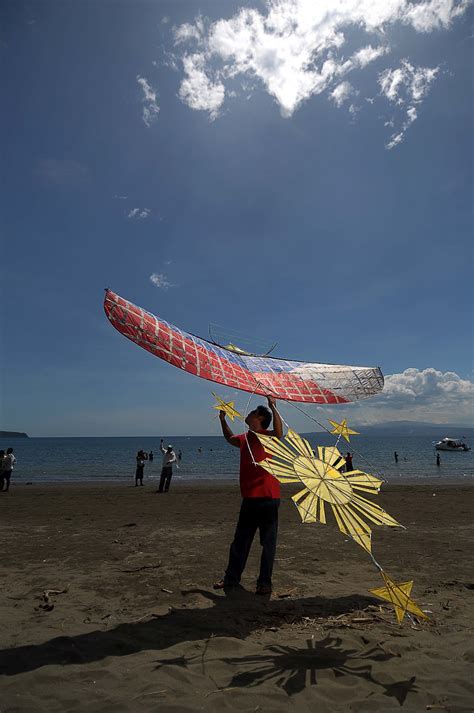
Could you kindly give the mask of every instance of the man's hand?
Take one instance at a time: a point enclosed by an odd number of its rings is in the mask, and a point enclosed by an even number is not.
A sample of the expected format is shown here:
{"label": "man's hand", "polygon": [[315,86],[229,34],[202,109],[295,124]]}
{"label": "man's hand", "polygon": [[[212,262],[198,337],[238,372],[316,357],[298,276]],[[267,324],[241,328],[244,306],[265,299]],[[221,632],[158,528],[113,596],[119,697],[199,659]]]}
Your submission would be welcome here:
{"label": "man's hand", "polygon": [[267,395],[267,399],[268,405],[272,413],[273,421],[273,430],[269,433],[277,438],[281,438],[283,434],[283,426],[281,418],[276,406],[276,402],[274,397],[270,395]]}
{"label": "man's hand", "polygon": [[225,411],[221,410],[219,412],[219,417],[221,421],[225,421],[226,414]]}

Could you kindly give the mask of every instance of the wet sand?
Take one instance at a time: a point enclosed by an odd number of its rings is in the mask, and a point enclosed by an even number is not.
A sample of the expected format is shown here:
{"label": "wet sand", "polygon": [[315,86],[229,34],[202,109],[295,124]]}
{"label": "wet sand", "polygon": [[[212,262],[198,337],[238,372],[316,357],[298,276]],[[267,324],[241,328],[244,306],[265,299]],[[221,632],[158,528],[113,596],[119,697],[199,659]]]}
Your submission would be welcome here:
{"label": "wet sand", "polygon": [[432,711],[465,712],[474,710],[473,571],[473,487],[466,485],[387,485],[376,500],[408,530],[374,528],[373,554],[396,581],[414,580],[413,597],[432,619],[428,622],[406,621],[398,627],[393,611],[366,591],[383,583],[366,553],[339,533],[335,525],[303,525],[288,496],[282,502],[273,594],[270,599],[254,595],[260,548],[256,540],[242,581],[243,589],[230,596],[212,590],[212,582],[222,576],[240,502],[237,485],[223,484],[199,486],[173,484],[170,493],[158,495],[155,487],[50,485],[15,486],[0,495],[1,575],[4,584],[0,599],[0,712],[135,711],[337,711]]}

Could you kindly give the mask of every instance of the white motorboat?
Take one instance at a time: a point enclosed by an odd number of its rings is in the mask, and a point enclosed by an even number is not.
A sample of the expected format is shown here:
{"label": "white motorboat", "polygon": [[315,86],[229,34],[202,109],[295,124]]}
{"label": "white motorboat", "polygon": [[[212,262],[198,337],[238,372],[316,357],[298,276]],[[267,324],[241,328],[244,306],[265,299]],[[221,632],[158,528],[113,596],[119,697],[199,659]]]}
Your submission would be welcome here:
{"label": "white motorboat", "polygon": [[441,440],[435,444],[436,450],[447,451],[469,451],[470,447],[466,443],[460,439],[446,437]]}

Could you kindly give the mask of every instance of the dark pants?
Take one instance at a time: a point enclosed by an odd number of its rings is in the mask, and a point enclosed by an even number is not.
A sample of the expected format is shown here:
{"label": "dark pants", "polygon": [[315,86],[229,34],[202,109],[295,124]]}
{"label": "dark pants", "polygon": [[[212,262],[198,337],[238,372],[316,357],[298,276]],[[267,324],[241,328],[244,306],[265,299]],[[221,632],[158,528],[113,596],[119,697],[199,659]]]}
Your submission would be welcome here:
{"label": "dark pants", "polygon": [[4,483],[6,482],[6,486],[5,490],[8,491],[10,486],[10,480],[12,472],[11,470],[7,471],[3,471],[0,476],[0,490],[3,490]]}
{"label": "dark pants", "polygon": [[271,586],[272,573],[277,541],[279,499],[265,498],[243,498],[233,541],[230,548],[228,565],[226,571],[224,581],[226,585],[235,585],[239,583],[244,570],[255,534],[258,528],[262,549],[260,571],[257,584]]}
{"label": "dark pants", "polygon": [[172,467],[163,467],[161,473],[160,482],[158,492],[167,492],[169,489],[172,476]]}
{"label": "dark pants", "polygon": [[135,483],[136,487],[138,485],[138,481],[140,481],[141,485],[143,485],[143,482],[144,466],[137,465],[136,470],[135,479]]}

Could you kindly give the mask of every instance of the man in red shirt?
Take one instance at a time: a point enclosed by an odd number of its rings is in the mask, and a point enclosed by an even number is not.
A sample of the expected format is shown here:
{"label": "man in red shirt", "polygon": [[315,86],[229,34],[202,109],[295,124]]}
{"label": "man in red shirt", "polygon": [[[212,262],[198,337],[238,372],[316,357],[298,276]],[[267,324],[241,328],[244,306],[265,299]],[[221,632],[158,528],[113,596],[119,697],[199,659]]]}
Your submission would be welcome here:
{"label": "man in red shirt", "polygon": [[[249,428],[247,433],[234,435],[226,421],[224,410],[219,414],[223,435],[230,444],[240,449],[240,484],[242,503],[233,541],[230,548],[228,564],[224,579],[215,583],[214,588],[219,589],[238,586],[257,528],[259,531],[262,550],[259,576],[256,590],[257,594],[269,594],[272,590],[272,571],[276,548],[278,523],[278,510],[280,502],[280,483],[257,463],[269,457],[255,434],[260,433],[281,438],[283,433],[282,421],[278,413],[274,399],[268,395],[267,399],[269,408],[261,405],[249,413],[245,421]],[[273,417],[273,430],[267,430],[270,425]]]}

